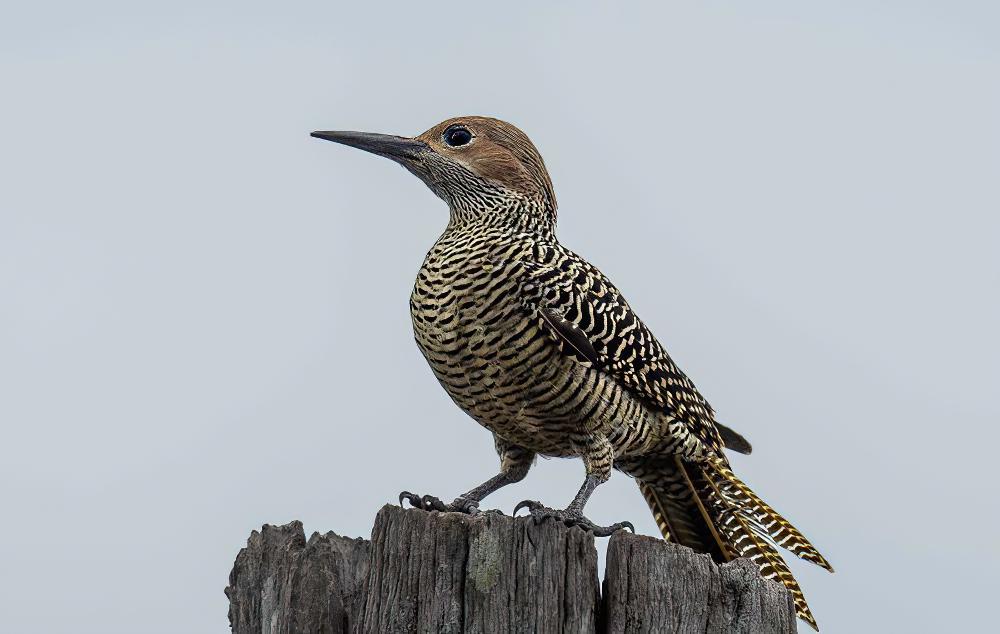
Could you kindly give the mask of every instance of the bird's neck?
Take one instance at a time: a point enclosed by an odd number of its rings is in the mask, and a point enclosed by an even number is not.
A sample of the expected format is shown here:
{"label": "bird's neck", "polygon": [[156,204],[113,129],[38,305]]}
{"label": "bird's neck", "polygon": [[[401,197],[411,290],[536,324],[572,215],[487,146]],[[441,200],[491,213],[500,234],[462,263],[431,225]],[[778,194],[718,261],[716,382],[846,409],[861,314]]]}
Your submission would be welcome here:
{"label": "bird's neck", "polygon": [[543,202],[527,198],[499,198],[491,201],[454,201],[449,204],[450,212],[449,229],[480,227],[492,229],[500,228],[523,233],[533,233],[543,237],[555,237],[556,211]]}

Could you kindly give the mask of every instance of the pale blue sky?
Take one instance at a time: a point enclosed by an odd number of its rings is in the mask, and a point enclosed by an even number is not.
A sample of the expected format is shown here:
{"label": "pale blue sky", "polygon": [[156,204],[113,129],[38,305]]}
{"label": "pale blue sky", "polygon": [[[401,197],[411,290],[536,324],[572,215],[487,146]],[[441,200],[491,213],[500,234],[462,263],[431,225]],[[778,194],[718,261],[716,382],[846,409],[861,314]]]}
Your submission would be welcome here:
{"label": "pale blue sky", "polygon": [[[367,536],[376,510],[403,488],[450,497],[495,472],[491,438],[449,402],[413,344],[406,301],[421,258],[445,224],[446,210],[417,180],[390,162],[307,137],[316,128],[415,134],[454,114],[486,114],[514,121],[535,140],[550,167],[560,200],[560,237],[610,275],[728,423],[753,441],[755,453],[732,458],[739,474],[813,539],[838,569],[835,575],[792,562],[824,633],[986,631],[1000,563],[993,451],[997,445],[1000,195],[1000,8],[992,2],[809,2],[510,3],[482,8],[470,3],[95,2],[11,4],[0,13],[0,498],[0,611],[5,632],[216,633],[227,629],[224,588],[233,558],[253,528],[300,518],[308,529]],[[507,510],[527,496],[561,506],[574,495],[582,474],[580,462],[549,460],[486,504]],[[656,530],[634,483],[619,474],[595,494],[588,512],[596,521],[632,520],[643,533]]]}

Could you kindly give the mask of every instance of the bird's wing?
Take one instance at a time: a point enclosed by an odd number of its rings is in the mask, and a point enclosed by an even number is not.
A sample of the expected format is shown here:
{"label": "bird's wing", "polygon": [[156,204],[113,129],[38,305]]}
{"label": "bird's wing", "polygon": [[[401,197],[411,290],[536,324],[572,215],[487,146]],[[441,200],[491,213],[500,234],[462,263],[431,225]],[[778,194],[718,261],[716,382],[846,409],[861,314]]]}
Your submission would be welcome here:
{"label": "bird's wing", "polygon": [[521,300],[528,309],[536,311],[541,327],[562,345],[564,352],[612,376],[619,384],[651,406],[685,422],[692,433],[715,452],[720,454],[724,443],[716,424],[714,411],[687,376],[679,369],[659,342],[636,315],[618,290],[597,268],[560,246],[537,245],[531,261],[496,262],[511,274],[519,276]]}
{"label": "bird's wing", "polygon": [[748,455],[752,453],[752,446],[750,442],[740,434],[722,423],[715,421],[715,425],[719,432],[723,440],[726,447],[732,450],[742,454]]}

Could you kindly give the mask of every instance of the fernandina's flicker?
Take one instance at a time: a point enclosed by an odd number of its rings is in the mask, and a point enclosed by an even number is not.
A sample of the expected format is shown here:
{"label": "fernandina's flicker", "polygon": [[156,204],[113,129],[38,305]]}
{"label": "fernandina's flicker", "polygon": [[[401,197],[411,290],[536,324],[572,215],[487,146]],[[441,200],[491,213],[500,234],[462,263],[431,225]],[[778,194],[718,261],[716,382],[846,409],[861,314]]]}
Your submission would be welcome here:
{"label": "fernandina's flicker", "polygon": [[605,536],[629,524],[597,526],[583,515],[584,506],[597,486],[609,479],[613,467],[635,478],[665,539],[711,554],[720,563],[741,556],[754,560],[764,577],[777,579],[792,592],[799,617],[817,627],[797,583],[774,545],[832,571],[831,566],[809,541],[733,473],[722,448],[750,454],[751,447],[743,437],[717,421],[712,408],[612,284],[595,266],[562,245],[555,236],[557,200],[542,158],[527,136],[513,125],[491,118],[472,116],[447,120],[414,138],[355,132],[314,132],[313,136],[357,148],[394,160],[422,180],[451,209],[447,228],[429,251],[417,276],[410,304],[416,342],[444,389],[465,412],[493,433],[500,460],[500,473],[447,504],[434,497],[402,493],[400,498],[427,509],[475,513],[485,496],[525,477],[536,455],[582,458],[586,471],[585,483],[565,510],[554,510],[532,500],[518,504],[537,518],[552,517]]}

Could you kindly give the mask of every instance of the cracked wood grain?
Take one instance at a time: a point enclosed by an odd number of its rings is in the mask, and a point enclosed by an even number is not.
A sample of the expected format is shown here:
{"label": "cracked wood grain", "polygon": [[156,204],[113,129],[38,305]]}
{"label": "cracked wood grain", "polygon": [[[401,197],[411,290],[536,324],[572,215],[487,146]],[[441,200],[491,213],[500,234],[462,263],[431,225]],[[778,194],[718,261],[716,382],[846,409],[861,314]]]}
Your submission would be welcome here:
{"label": "cracked wood grain", "polygon": [[658,539],[619,532],[610,539],[603,593],[598,582],[597,554],[591,534],[550,520],[540,522],[488,512],[473,516],[408,509],[387,505],[378,513],[370,541],[316,533],[307,541],[299,521],[254,531],[238,555],[226,590],[232,631],[237,634],[449,632],[488,633],[502,632],[633,633],[651,632],[694,633],[787,634],[796,632],[791,596],[780,585],[762,579],[750,562],[739,560],[719,567],[708,557]]}

